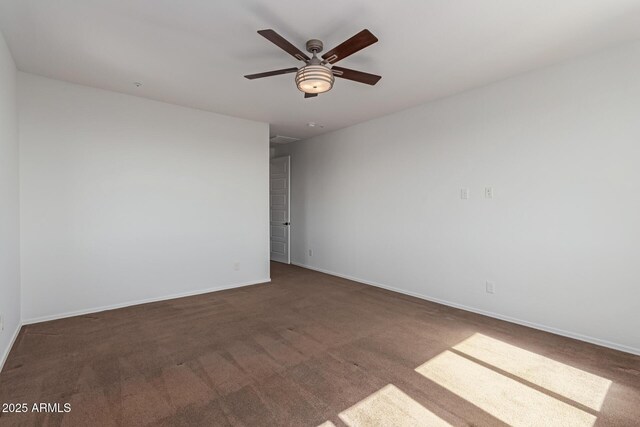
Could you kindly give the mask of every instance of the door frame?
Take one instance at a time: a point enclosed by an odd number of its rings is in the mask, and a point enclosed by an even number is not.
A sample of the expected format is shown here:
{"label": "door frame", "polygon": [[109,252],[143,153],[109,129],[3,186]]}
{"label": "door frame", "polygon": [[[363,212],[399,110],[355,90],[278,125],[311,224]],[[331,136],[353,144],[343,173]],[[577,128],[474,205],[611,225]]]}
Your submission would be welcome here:
{"label": "door frame", "polygon": [[287,159],[287,176],[286,199],[286,222],[288,223],[286,226],[286,238],[287,242],[286,253],[286,261],[282,261],[271,259],[271,228],[272,224],[271,215],[271,168],[269,174],[269,214],[270,218],[269,237],[270,261],[279,262],[287,264],[291,264],[291,155],[284,155],[286,156],[281,156],[270,158],[270,168],[273,160]]}

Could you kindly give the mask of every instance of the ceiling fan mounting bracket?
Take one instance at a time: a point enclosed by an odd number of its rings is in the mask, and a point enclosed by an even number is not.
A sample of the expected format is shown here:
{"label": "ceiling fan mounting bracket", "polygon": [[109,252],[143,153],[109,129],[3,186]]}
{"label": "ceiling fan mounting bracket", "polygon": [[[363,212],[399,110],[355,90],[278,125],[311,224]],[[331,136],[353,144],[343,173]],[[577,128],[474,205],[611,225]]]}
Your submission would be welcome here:
{"label": "ceiling fan mounting bracket", "polygon": [[308,52],[317,54],[323,50],[323,42],[317,39],[311,39],[306,42],[306,49]]}

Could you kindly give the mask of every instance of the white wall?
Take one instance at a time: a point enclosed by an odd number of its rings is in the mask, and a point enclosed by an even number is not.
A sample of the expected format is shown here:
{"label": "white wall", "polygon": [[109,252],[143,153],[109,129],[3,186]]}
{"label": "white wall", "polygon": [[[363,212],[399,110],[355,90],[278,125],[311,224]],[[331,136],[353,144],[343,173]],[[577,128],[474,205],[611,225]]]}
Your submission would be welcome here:
{"label": "white wall", "polygon": [[14,338],[20,326],[19,241],[19,204],[18,191],[19,185],[18,132],[18,125],[16,91],[16,67],[2,35],[0,33],[0,312],[4,325],[4,330],[0,331],[0,371]]}
{"label": "white wall", "polygon": [[267,124],[224,116],[19,73],[19,92],[21,207],[21,260],[24,322],[173,296],[269,280],[268,213],[268,168],[269,148]]}
{"label": "white wall", "polygon": [[[480,311],[630,351],[640,353],[640,111],[640,42],[572,61],[291,145],[292,163],[292,260],[296,263]],[[485,280],[494,280],[498,291],[493,295],[485,293]],[[495,199],[483,199],[484,186],[493,186]],[[460,188],[470,188],[470,200],[460,200]]]}

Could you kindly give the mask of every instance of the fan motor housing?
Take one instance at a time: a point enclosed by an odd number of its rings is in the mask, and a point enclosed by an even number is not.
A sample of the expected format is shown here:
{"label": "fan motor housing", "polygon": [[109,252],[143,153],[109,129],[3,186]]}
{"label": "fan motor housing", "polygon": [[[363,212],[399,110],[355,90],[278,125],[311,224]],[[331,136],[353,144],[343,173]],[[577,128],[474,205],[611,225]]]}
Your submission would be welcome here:
{"label": "fan motor housing", "polygon": [[311,53],[318,53],[322,51],[323,49],[323,42],[317,39],[311,39],[306,42],[306,50]]}

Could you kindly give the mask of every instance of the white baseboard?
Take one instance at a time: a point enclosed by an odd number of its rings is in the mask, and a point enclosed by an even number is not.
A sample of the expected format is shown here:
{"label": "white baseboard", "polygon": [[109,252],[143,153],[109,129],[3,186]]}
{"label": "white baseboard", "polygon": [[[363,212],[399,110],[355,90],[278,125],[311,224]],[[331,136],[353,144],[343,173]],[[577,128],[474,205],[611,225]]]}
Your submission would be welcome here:
{"label": "white baseboard", "polygon": [[547,332],[601,346],[636,355],[640,355],[640,349],[576,333],[537,323],[515,318],[484,310],[452,302],[400,289],[374,282],[350,276],[296,262],[292,262],[293,265],[331,275],[380,288],[444,305],[479,314]]}
{"label": "white baseboard", "polygon": [[18,324],[11,339],[7,348],[2,356],[0,360],[0,372],[2,372],[2,370],[10,352],[21,329],[22,325]]}
{"label": "white baseboard", "polygon": [[271,278],[262,279],[234,284],[230,285],[211,288],[169,295],[119,303],[106,306],[96,307],[68,312],[31,318],[22,320],[22,324],[25,325],[37,323],[93,313],[127,307],[137,305],[180,298],[236,288],[270,282]]}

